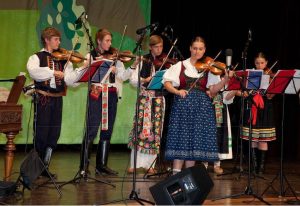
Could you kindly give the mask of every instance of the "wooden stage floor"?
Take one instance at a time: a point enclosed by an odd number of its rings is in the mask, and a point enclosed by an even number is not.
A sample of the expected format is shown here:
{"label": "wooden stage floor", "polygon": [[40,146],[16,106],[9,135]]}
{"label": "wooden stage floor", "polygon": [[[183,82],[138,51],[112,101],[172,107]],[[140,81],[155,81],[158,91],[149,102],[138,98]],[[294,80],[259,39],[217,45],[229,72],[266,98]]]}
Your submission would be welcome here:
{"label": "wooden stage floor", "polygon": [[[126,149],[113,149],[110,154],[109,159],[109,166],[119,172],[119,177],[99,177],[94,175],[95,157],[95,152],[92,153],[90,168],[91,173],[88,177],[95,178],[101,182],[90,179],[87,181],[82,180],[78,183],[70,183],[60,187],[62,194],[59,198],[58,191],[51,181],[47,183],[47,178],[40,178],[35,182],[41,185],[30,191],[25,189],[24,194],[20,194],[6,198],[2,198],[0,202],[4,204],[17,205],[102,205],[109,202],[115,205],[138,205],[138,202],[134,200],[123,200],[129,198],[132,192],[137,192],[137,197],[153,202],[154,200],[148,188],[168,177],[166,175],[143,178],[144,172],[138,171],[136,184],[133,184],[133,175],[126,172],[129,161],[130,152]],[[260,205],[264,203],[250,195],[239,195],[235,198],[224,198],[220,200],[213,200],[215,199],[237,194],[244,194],[248,184],[248,174],[239,172],[222,176],[215,175],[212,171],[212,167],[210,164],[208,172],[214,183],[214,187],[205,200],[204,204],[209,205]],[[281,191],[284,193],[284,197],[279,197],[280,192],[280,182],[278,177],[262,198],[270,204],[277,204],[286,205],[288,199],[293,201],[290,203],[295,203],[295,197],[291,191],[294,191],[300,199],[300,166],[299,161],[284,161],[284,173],[290,185],[290,188],[284,180],[284,187]],[[58,186],[74,179],[78,171],[79,163],[79,149],[62,149],[64,150],[55,151],[51,162],[50,171],[58,175],[56,182]],[[279,158],[269,159],[267,161],[267,171],[263,179],[258,177],[254,178],[251,174],[251,188],[255,194],[260,195],[279,172]],[[16,149],[12,180],[16,180],[19,174],[19,167],[25,155],[23,151]],[[221,163],[226,172],[232,172],[235,164],[234,160],[226,160]],[[3,178],[3,161],[0,165],[0,174]],[[247,163],[245,163],[242,168],[247,169]],[[165,162],[165,166],[168,167],[169,163]],[[115,187],[106,183],[111,182]],[[3,158],[5,152],[1,152]]]}

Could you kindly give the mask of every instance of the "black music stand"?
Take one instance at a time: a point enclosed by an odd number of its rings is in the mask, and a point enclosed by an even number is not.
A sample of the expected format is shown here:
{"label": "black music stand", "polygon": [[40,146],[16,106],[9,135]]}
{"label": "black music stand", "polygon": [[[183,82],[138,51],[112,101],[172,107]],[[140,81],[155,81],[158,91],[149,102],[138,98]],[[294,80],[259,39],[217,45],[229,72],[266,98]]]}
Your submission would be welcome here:
{"label": "black music stand", "polygon": [[[96,61],[88,67],[81,70],[81,74],[78,77],[77,82],[88,82],[89,84],[88,88],[90,88],[90,84],[91,82],[95,82],[100,83],[109,70],[111,64],[111,60],[98,60],[100,61]],[[97,179],[96,178],[88,177],[87,166],[89,161],[88,156],[88,138],[87,136],[88,132],[88,128],[86,128],[86,133],[83,141],[84,147],[82,147],[84,154],[83,160],[79,160],[84,162],[83,163],[83,168],[80,168],[72,180],[66,182],[60,185],[60,187],[70,183],[79,183],[82,178],[86,181],[89,179],[98,182],[103,183],[114,187],[116,186],[110,183],[110,182]],[[86,118],[88,122],[88,118],[89,112],[87,105],[87,107],[86,114],[87,112]],[[86,100],[89,101],[89,95]],[[88,89],[89,93],[90,89]],[[88,127],[87,124],[86,127]]]}
{"label": "black music stand", "polygon": [[[290,189],[292,193],[296,199],[297,204],[300,204],[300,201],[297,196],[295,192],[291,186],[283,170],[283,155],[284,133],[284,126],[285,104],[285,94],[297,94],[300,90],[300,70],[278,70],[266,91],[267,94],[282,94],[282,116],[281,127],[282,125],[281,134],[280,159],[280,168],[277,174],[265,189],[261,195],[262,196],[266,193],[269,188],[271,187],[276,191],[273,186],[273,184],[278,177],[279,179],[280,189],[278,193],[278,197],[280,198],[284,196],[287,190]],[[284,187],[284,180],[288,188],[284,189]]]}
{"label": "black music stand", "polygon": [[[240,71],[236,72],[236,76],[232,78],[231,77],[231,81],[229,81],[227,90],[238,90],[242,89],[243,91],[252,90],[257,90],[260,88],[262,73],[262,71],[254,70],[250,71],[248,70],[246,71]],[[244,191],[240,193],[235,194],[222,197],[213,199],[213,201],[223,199],[237,197],[244,195],[249,195],[254,197],[255,198],[268,205],[270,205],[270,203],[266,202],[262,197],[257,195],[253,190],[251,184],[251,155],[252,133],[252,113],[251,109],[250,109],[249,114],[249,130],[248,151],[248,171],[247,186],[246,186]],[[250,107],[251,108],[253,104],[257,107],[251,98],[251,96],[248,97],[248,101],[249,109]]]}
{"label": "black music stand", "polygon": [[[132,188],[131,193],[130,193],[128,198],[124,198],[117,200],[115,200],[100,204],[103,205],[110,204],[118,202],[125,202],[126,206],[128,200],[133,200],[137,202],[141,205],[144,205],[143,202],[154,205],[154,203],[150,201],[143,199],[138,196],[138,192],[136,190],[136,178],[137,170],[136,172],[137,152],[137,145],[135,140],[134,141],[134,149],[133,147],[134,155],[134,168],[133,175]],[[138,101],[139,96],[141,83],[140,78],[141,65],[141,61],[138,66],[136,69],[138,69],[138,75],[137,96],[136,104],[135,117],[135,138],[138,136],[138,119],[139,99]],[[136,46],[133,53],[137,51],[137,56],[139,56],[140,61],[142,60],[142,50],[141,45],[146,34],[146,30],[144,30],[140,35],[140,36],[137,42],[136,41]]]}

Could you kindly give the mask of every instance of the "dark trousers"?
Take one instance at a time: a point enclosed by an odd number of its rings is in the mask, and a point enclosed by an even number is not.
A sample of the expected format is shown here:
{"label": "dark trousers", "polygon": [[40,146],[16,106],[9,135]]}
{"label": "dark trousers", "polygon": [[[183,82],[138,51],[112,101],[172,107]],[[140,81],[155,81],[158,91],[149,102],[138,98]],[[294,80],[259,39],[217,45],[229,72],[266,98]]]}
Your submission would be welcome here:
{"label": "dark trousers", "polygon": [[[102,117],[102,94],[101,92],[97,100],[94,99],[90,97],[89,98],[88,116],[86,128],[86,132],[85,137],[88,137],[88,142],[92,142],[96,137],[100,124]],[[113,129],[114,124],[117,111],[117,107],[118,97],[116,92],[108,92],[108,130],[101,130],[100,133],[100,140],[102,141],[106,140],[110,140],[112,135]]]}
{"label": "dark trousers", "polygon": [[35,122],[33,122],[34,126],[35,136],[34,142],[37,152],[42,153],[46,150],[47,147],[51,147],[52,149],[56,148],[59,137],[60,136],[62,119],[62,109],[63,101],[62,97],[46,97],[42,95],[38,95],[37,104],[35,104],[36,122],[36,129],[35,126]]}

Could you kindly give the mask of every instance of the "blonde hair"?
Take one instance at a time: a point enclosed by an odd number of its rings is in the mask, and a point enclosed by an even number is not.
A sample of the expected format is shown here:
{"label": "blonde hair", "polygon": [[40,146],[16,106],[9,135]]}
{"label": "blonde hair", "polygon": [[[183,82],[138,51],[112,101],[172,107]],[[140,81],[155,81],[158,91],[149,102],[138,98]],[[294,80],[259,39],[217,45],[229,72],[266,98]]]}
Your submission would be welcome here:
{"label": "blonde hair", "polygon": [[149,45],[151,46],[155,45],[159,43],[163,43],[163,39],[158,35],[152,35],[149,40]]}

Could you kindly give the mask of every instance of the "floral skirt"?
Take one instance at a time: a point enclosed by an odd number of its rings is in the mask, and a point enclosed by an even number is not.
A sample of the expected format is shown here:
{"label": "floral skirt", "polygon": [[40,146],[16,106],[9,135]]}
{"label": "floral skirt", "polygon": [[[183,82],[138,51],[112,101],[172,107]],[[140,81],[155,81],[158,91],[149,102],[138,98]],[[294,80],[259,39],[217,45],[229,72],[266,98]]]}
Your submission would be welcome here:
{"label": "floral skirt", "polygon": [[[138,117],[137,119],[138,123],[137,127],[138,131],[136,133],[136,125],[135,123],[136,117],[134,117],[134,122],[133,127],[129,135],[129,140],[128,147],[133,149],[136,143],[138,149],[141,153],[150,154],[158,154],[160,149],[160,141],[163,129],[164,118],[165,108],[165,100],[163,96],[156,97],[154,91],[145,91],[144,89],[138,99],[138,106],[139,104],[138,112]],[[138,134],[137,138],[134,137]]]}

